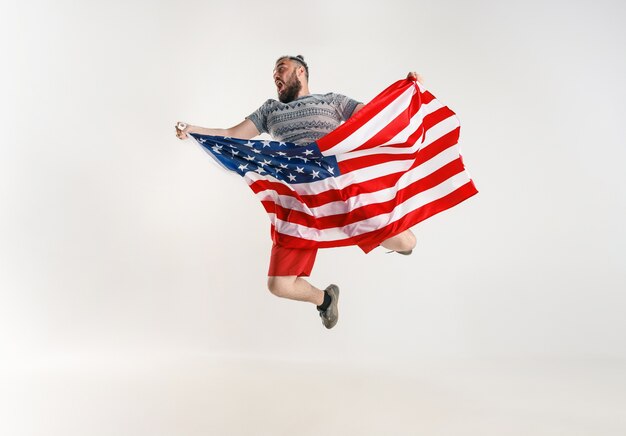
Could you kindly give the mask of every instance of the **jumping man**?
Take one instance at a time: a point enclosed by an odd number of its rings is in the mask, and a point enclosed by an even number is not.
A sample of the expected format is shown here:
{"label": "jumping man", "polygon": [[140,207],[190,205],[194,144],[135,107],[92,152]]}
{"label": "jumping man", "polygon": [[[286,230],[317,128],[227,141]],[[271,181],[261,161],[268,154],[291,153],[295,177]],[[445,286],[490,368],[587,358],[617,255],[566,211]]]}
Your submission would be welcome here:
{"label": "jumping man", "polygon": [[[335,129],[362,108],[364,104],[338,93],[311,94],[308,87],[309,71],[307,64],[302,56],[282,56],[276,62],[273,72],[273,78],[277,91],[278,100],[270,99],[240,123],[227,129],[206,128],[179,122],[176,126],[176,136],[180,139],[188,138],[187,133],[216,136],[222,136],[245,139],[251,139],[266,131],[275,140],[303,145],[316,141]],[[271,251],[268,275],[268,289],[276,296],[315,304],[324,326],[329,329],[335,326],[338,320],[338,308],[339,288],[332,283],[324,291],[310,284],[304,277],[309,277],[316,258],[317,248],[309,249],[298,249],[281,246],[274,243]],[[406,255],[410,255],[416,243],[414,234],[410,230],[406,230],[384,241],[380,245],[390,250]],[[421,76],[411,71],[406,78],[422,82]]]}

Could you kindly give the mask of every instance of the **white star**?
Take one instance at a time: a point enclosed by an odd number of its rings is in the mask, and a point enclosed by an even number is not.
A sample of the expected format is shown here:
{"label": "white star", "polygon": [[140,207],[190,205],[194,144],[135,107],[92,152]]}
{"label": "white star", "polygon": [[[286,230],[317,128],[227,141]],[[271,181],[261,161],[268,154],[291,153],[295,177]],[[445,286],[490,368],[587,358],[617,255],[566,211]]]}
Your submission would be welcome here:
{"label": "white star", "polygon": [[232,149],[231,152],[232,156],[238,155],[239,153],[240,152],[234,149]]}
{"label": "white star", "polygon": [[249,161],[252,161],[256,158],[253,156],[244,156],[244,160],[245,159]]}
{"label": "white star", "polygon": [[217,144],[213,146],[212,149],[215,153],[221,154],[221,149],[224,147],[221,145],[217,145]]}
{"label": "white star", "polygon": [[203,138],[199,138],[198,141],[201,143],[205,143],[206,141],[207,140]]}
{"label": "white star", "polygon": [[313,150],[307,149],[309,150],[305,150],[304,153],[304,154],[308,156],[312,154],[313,154]]}
{"label": "white star", "polygon": [[308,159],[304,157],[298,157],[304,161],[302,162],[308,162]]}
{"label": "white star", "polygon": [[300,173],[304,173],[304,168],[296,167],[296,172]]}
{"label": "white star", "polygon": [[286,164],[281,164],[283,163],[279,164],[281,168],[286,169],[288,168],[288,165]]}
{"label": "white star", "polygon": [[241,171],[243,171],[247,169],[248,165],[249,164],[242,165],[244,164],[240,165],[239,165],[238,169]]}
{"label": "white star", "polygon": [[256,149],[251,150],[255,153],[259,154],[260,152],[261,154],[261,151],[257,149]]}
{"label": "white star", "polygon": [[229,136],[225,136],[224,139],[231,139],[233,138]]}
{"label": "white star", "polygon": [[260,167],[259,167],[254,171],[258,173],[259,174],[263,174],[261,173],[266,172]]}
{"label": "white star", "polygon": [[282,169],[278,168],[277,169],[276,167],[275,172],[278,173],[282,172]]}
{"label": "white star", "polygon": [[313,170],[311,174],[313,179],[317,177],[319,178],[319,171],[317,171]]}
{"label": "white star", "polygon": [[276,153],[281,156],[286,156],[286,153],[282,152],[281,153],[280,151]]}
{"label": "white star", "polygon": [[270,147],[270,141],[268,140],[264,140],[262,141],[263,147],[263,148],[268,147]]}
{"label": "white star", "polygon": [[294,175],[290,174],[288,175],[289,181],[293,181],[292,182],[296,180],[296,177]]}
{"label": "white star", "polygon": [[286,143],[281,141],[280,143],[279,141],[279,146],[286,146]]}
{"label": "white star", "polygon": [[259,164],[261,166],[262,166],[266,165],[271,163],[272,162],[265,159],[264,159],[262,163],[261,161]]}
{"label": "white star", "polygon": [[329,166],[328,168],[327,166],[327,170],[331,173],[330,174],[334,175],[334,168]]}
{"label": "white star", "polygon": [[242,144],[249,147],[253,147],[254,143],[251,141],[246,142],[248,143]]}

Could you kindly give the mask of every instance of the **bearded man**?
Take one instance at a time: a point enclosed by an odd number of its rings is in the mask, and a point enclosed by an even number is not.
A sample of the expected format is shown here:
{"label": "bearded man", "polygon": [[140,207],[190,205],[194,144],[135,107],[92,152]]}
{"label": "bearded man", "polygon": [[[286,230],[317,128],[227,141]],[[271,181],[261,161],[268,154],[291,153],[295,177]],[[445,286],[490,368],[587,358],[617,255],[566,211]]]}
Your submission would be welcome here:
{"label": "bearded man", "polygon": [[[361,109],[364,104],[343,95],[335,93],[311,94],[309,90],[309,68],[303,57],[299,56],[282,56],[276,61],[273,76],[277,92],[278,100],[270,99],[240,123],[227,129],[206,128],[179,122],[176,126],[176,134],[179,139],[186,139],[189,133],[194,134],[250,139],[267,132],[274,140],[304,145],[316,141],[335,129]],[[310,277],[318,249],[296,249],[273,244],[270,257],[267,286],[275,296],[315,304],[325,328],[329,329],[335,326],[338,320],[338,307],[339,289],[334,283],[322,290],[309,283],[304,277]],[[414,234],[410,230],[406,230],[382,242],[381,246],[404,255],[410,255],[416,243]],[[422,82],[421,77],[412,71],[406,78]]]}

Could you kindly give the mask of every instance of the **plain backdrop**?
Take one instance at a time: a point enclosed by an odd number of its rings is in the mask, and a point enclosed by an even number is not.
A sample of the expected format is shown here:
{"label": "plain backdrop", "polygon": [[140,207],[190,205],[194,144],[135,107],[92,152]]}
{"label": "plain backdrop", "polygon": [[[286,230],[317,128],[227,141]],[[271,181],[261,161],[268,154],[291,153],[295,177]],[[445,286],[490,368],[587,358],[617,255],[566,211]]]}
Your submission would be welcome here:
{"label": "plain backdrop", "polygon": [[[423,360],[485,357],[626,358],[626,195],[624,189],[626,93],[626,7],[622,1],[282,1],[0,1],[0,130],[0,360],[18,365],[48,356],[199,352],[219,355],[367,364],[371,362],[399,365]],[[338,92],[365,102],[413,69],[424,76],[428,89],[457,113],[462,125],[461,144],[465,162],[480,192],[476,197],[415,227],[418,245],[410,258],[386,253],[381,248],[366,256],[356,247],[321,250],[311,279],[319,288],[336,282],[342,289],[341,317],[336,329],[325,331],[313,306],[275,298],[265,286],[270,245],[268,216],[241,179],[221,169],[192,142],[175,139],[173,126],[177,119],[208,127],[230,127],[276,94],[271,75],[275,59],[284,54],[302,54],[309,63],[311,92]]]}

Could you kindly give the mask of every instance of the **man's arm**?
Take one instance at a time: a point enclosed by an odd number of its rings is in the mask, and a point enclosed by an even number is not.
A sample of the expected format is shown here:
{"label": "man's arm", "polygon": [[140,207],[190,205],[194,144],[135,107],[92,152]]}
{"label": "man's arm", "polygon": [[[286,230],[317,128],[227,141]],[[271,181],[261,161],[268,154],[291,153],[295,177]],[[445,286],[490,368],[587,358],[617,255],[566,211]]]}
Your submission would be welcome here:
{"label": "man's arm", "polygon": [[[423,78],[422,76],[415,72],[409,72],[407,76],[407,79],[415,80],[423,84]],[[359,103],[355,108],[351,116],[355,114],[364,107],[364,103]]]}
{"label": "man's arm", "polygon": [[[188,139],[188,133],[195,133],[204,135],[233,137],[243,139],[250,139],[260,134],[254,123],[250,119],[245,119],[244,121],[234,126],[227,129],[218,129],[206,128],[178,122],[176,125],[176,136],[180,139]],[[181,124],[185,125],[184,129],[179,128]]]}

